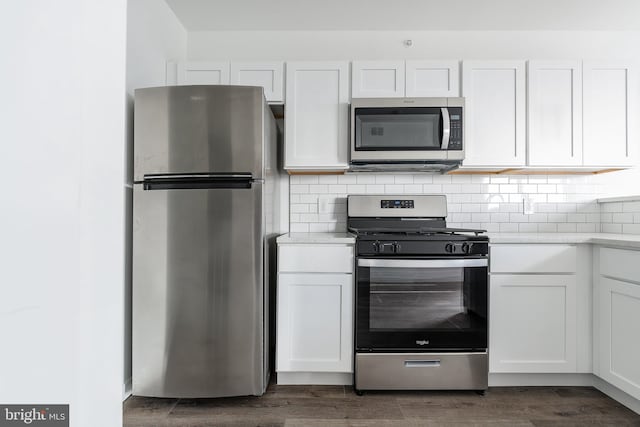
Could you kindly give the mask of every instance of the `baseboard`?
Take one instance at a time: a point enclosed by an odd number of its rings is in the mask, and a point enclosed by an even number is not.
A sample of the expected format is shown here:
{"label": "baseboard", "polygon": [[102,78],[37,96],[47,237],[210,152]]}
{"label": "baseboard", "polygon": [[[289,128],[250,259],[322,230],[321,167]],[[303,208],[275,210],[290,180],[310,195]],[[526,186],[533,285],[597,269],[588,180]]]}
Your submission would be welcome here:
{"label": "baseboard", "polygon": [[315,372],[276,372],[276,383],[279,385],[353,385],[353,373],[347,373]]}
{"label": "baseboard", "polygon": [[519,373],[489,373],[489,387],[530,386],[593,386],[593,375],[589,373],[569,373],[547,374],[537,373],[533,374]]}
{"label": "baseboard", "polygon": [[632,396],[614,386],[598,377],[594,376],[593,379],[593,386],[600,391],[637,413],[640,414],[640,400],[636,399]]}
{"label": "baseboard", "polygon": [[128,378],[123,385],[123,395],[122,400],[124,401],[129,397],[131,396],[132,392],[132,379]]}

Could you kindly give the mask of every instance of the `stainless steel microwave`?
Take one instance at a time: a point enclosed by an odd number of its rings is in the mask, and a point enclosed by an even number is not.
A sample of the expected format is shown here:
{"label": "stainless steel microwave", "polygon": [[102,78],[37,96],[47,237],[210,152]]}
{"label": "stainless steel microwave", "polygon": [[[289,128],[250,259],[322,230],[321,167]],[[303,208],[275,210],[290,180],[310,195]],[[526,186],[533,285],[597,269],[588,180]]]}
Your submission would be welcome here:
{"label": "stainless steel microwave", "polygon": [[456,168],[464,158],[464,98],[361,98],[352,100],[351,107],[350,163],[353,170],[446,170]]}

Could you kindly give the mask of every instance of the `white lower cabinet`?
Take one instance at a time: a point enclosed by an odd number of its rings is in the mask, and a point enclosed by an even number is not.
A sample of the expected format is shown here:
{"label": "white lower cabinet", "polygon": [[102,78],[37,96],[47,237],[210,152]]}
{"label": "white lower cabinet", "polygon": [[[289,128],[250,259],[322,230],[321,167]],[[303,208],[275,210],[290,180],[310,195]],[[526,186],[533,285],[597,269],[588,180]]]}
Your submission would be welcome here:
{"label": "white lower cabinet", "polygon": [[354,303],[353,262],[353,244],[282,244],[278,243],[278,276],[276,310],[276,367],[278,384],[351,384],[353,369],[353,307]]}
{"label": "white lower cabinet", "polygon": [[559,275],[545,275],[529,274],[515,275],[508,274],[491,276],[490,319],[490,372],[546,373],[576,371],[576,276],[571,274]]}
{"label": "white lower cabinet", "polygon": [[590,370],[590,357],[584,357],[580,364],[578,358],[579,350],[589,349],[591,330],[586,318],[589,314],[589,278],[577,273],[579,252],[582,258],[591,254],[586,247],[579,249],[574,245],[548,244],[500,244],[491,246],[490,291],[489,347],[490,373],[572,373]]}
{"label": "white lower cabinet", "polygon": [[598,353],[598,366],[597,373],[601,378],[637,399],[640,399],[640,251],[605,248],[599,248],[599,273],[596,277],[595,292],[595,301],[597,313],[595,329],[597,346],[594,350]]}
{"label": "white lower cabinet", "polygon": [[352,372],[352,317],[353,293],[352,274],[325,274],[298,273],[279,275],[278,304],[277,371],[308,372]]}

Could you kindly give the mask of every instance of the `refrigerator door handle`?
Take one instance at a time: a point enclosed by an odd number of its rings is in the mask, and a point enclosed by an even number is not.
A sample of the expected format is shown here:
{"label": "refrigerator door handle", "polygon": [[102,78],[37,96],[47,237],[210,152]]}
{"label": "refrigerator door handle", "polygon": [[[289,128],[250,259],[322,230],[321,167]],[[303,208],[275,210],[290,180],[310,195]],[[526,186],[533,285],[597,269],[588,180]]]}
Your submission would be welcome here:
{"label": "refrigerator door handle", "polygon": [[254,182],[250,173],[223,173],[219,174],[213,173],[196,173],[192,174],[165,174],[145,175],[142,183],[144,190],[204,189],[251,189]]}

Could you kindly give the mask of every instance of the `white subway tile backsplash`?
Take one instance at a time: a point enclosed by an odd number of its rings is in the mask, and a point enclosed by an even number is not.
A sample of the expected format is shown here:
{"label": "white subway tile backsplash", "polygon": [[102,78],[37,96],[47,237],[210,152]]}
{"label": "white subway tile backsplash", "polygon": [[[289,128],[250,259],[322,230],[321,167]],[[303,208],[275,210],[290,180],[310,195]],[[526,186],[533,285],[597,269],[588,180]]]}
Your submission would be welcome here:
{"label": "white subway tile backsplash", "polygon": [[499,193],[517,193],[518,191],[518,185],[514,184],[500,184],[499,189],[500,189]]}
{"label": "white subway tile backsplash", "polygon": [[405,184],[404,187],[404,191],[405,193],[418,194],[422,193],[423,188],[423,184]]}
{"label": "white subway tile backsplash", "polygon": [[613,213],[612,217],[612,221],[613,223],[617,223],[628,224],[633,223],[633,214],[631,213]]}
{"label": "white subway tile backsplash", "polygon": [[622,232],[626,234],[640,234],[640,224],[623,224],[622,227]]}
{"label": "white subway tile backsplash", "polygon": [[384,191],[386,194],[403,193],[404,193],[404,185],[398,184],[387,184],[383,186],[385,187]]}
{"label": "white subway tile backsplash", "polygon": [[311,193],[329,194],[329,186],[326,184],[312,184],[308,186],[310,194]]}
{"label": "white subway tile backsplash", "polygon": [[370,184],[366,185],[366,193],[370,194],[374,194],[378,193],[379,194],[383,194],[384,192],[384,188],[385,186],[381,184],[375,184],[369,185]]}
{"label": "white subway tile backsplash", "polygon": [[573,223],[558,223],[557,226],[557,231],[560,232],[571,232],[569,233],[577,232],[577,224]]}
{"label": "white subway tile backsplash", "polygon": [[337,184],[338,177],[335,175],[320,175],[318,178],[318,183],[321,184]]}
{"label": "white subway tile backsplash", "polygon": [[471,214],[472,218],[472,222],[490,222],[491,218],[490,214],[486,213],[473,213]]}
{"label": "white subway tile backsplash", "polygon": [[433,180],[433,183],[442,184],[447,184],[452,182],[452,176],[450,175],[434,175],[432,176]]}
{"label": "white subway tile backsplash", "polygon": [[329,193],[340,194],[346,194],[347,192],[347,185],[341,184],[337,184],[333,185],[329,185],[328,187],[328,191]]}
{"label": "white subway tile backsplash", "polygon": [[356,184],[357,182],[357,176],[354,174],[343,174],[345,175],[338,176],[338,184],[343,184],[347,185],[352,184]]}
{"label": "white subway tile backsplash", "polygon": [[559,223],[566,223],[567,221],[567,215],[569,214],[563,213],[549,213],[548,216],[548,222]]}
{"label": "white subway tile backsplash", "polygon": [[555,223],[539,223],[538,226],[538,232],[542,233],[551,232],[557,232],[557,224]]}
{"label": "white subway tile backsplash", "polygon": [[501,233],[518,232],[518,224],[516,223],[500,223],[499,226],[499,230]]}
{"label": "white subway tile backsplash", "polygon": [[598,231],[598,224],[592,223],[579,223],[578,222],[576,231],[579,233],[593,233]]}
{"label": "white subway tile backsplash", "polygon": [[508,222],[510,221],[509,214],[507,213],[493,213],[491,214],[490,215],[490,219],[492,223],[503,223]]}
{"label": "white subway tile backsplash", "polygon": [[395,183],[398,184],[413,184],[413,175],[403,174],[401,175],[396,175],[395,178]]}
{"label": "white subway tile backsplash", "polygon": [[[290,175],[290,230],[294,232],[317,231],[346,231],[346,194],[446,194],[448,203],[448,224],[454,226],[486,229],[493,232],[593,232],[640,233],[640,202],[596,203],[596,199],[602,195],[604,186],[595,176],[493,175],[451,175],[368,173],[349,173],[342,175]],[[533,203],[533,214],[527,215],[523,214],[523,201],[525,197]],[[323,207],[322,214],[318,210],[319,206]]]}
{"label": "white subway tile backsplash", "polygon": [[428,175],[423,174],[419,175],[414,175],[413,178],[413,182],[417,184],[431,184],[433,183],[433,179],[432,175]]}
{"label": "white subway tile backsplash", "polygon": [[622,224],[602,224],[601,227],[601,232],[608,233],[622,233]]}
{"label": "white subway tile backsplash", "polygon": [[515,223],[520,223],[529,222],[529,215],[526,215],[522,213],[511,213],[510,212],[509,217],[510,222]]}
{"label": "white subway tile backsplash", "polygon": [[586,221],[586,215],[584,214],[570,213],[567,216],[567,220],[568,222],[581,223],[585,223]]}
{"label": "white subway tile backsplash", "polygon": [[451,182],[455,184],[468,184],[472,183],[472,175],[452,175]]}
{"label": "white subway tile backsplash", "polygon": [[375,184],[375,175],[357,174],[356,179],[357,184]]}
{"label": "white subway tile backsplash", "polygon": [[442,193],[442,185],[440,184],[423,184],[423,193],[426,194],[438,194]]}
{"label": "white subway tile backsplash", "polygon": [[375,180],[376,184],[392,184],[396,181],[394,175],[386,174],[378,174],[380,175],[376,175]]}
{"label": "white subway tile backsplash", "polygon": [[292,181],[291,182],[291,183],[295,182],[292,180],[297,179],[298,183],[303,184],[318,184],[319,178],[318,176],[312,175],[293,175],[290,177]]}
{"label": "white subway tile backsplash", "polygon": [[310,192],[309,185],[305,185],[293,184],[294,185],[290,185],[290,192],[293,194],[303,194],[308,193]]}
{"label": "white subway tile backsplash", "polygon": [[366,191],[366,186],[363,184],[349,184],[351,185],[347,185],[347,192],[350,194],[364,194]]}
{"label": "white subway tile backsplash", "polygon": [[518,231],[522,233],[534,233],[538,232],[538,224],[534,223],[522,223],[518,224]]}
{"label": "white subway tile backsplash", "polygon": [[291,233],[292,232],[309,232],[309,223],[299,223],[291,222],[289,228]]}

